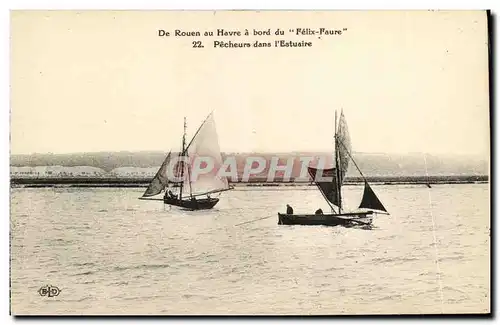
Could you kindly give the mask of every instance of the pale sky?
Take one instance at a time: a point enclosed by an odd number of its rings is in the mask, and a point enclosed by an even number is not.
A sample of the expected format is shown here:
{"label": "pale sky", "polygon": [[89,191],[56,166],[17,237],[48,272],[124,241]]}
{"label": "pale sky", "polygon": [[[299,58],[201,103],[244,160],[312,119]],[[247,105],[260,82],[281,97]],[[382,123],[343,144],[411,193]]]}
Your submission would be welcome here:
{"label": "pale sky", "polygon": [[[333,150],[334,111],[343,108],[351,134],[353,150],[364,152],[459,154],[489,155],[489,122],[487,24],[485,12],[392,11],[298,12],[176,12],[158,11],[26,12],[18,11],[11,14],[11,153],[64,153],[94,151],[129,151],[178,149],[181,143],[183,116],[188,118],[188,135],[192,135],[209,112],[214,110],[221,150],[229,152],[268,151],[302,151]],[[212,37],[158,37],[158,28],[172,32],[176,29],[205,31],[218,29],[239,30],[258,28],[278,29],[297,28],[347,29],[342,36],[316,36]],[[313,41],[312,48],[212,48],[213,40],[253,43],[256,39],[272,42],[276,39]],[[192,40],[202,40],[206,48],[192,48]]]}

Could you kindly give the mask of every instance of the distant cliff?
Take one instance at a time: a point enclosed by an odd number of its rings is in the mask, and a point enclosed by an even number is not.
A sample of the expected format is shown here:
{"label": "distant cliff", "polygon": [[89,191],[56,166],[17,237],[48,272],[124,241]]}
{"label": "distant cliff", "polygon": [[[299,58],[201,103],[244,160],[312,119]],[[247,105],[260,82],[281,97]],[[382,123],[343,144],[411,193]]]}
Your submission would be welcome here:
{"label": "distant cliff", "polygon": [[[365,176],[425,176],[426,172],[430,175],[489,175],[489,162],[484,158],[472,156],[448,156],[426,155],[424,160],[423,154],[407,154],[401,155],[387,154],[353,153],[354,158]],[[83,168],[86,166],[101,169],[104,174],[117,173],[122,169],[134,174],[135,167],[139,171],[146,169],[150,173],[161,165],[166,156],[165,152],[99,152],[95,153],[53,154],[11,155],[10,166],[19,167],[58,166]],[[292,177],[298,177],[301,168],[300,157],[309,156],[322,156],[331,157],[331,154],[322,152],[299,152],[295,153],[226,153],[222,156],[235,156],[238,168],[238,173],[242,174],[247,157],[261,157],[267,160],[267,168],[259,175],[263,176],[267,174],[272,157],[279,157],[280,164],[285,164],[288,158],[294,158],[294,167]],[[360,175],[351,163],[347,176],[355,177]]]}

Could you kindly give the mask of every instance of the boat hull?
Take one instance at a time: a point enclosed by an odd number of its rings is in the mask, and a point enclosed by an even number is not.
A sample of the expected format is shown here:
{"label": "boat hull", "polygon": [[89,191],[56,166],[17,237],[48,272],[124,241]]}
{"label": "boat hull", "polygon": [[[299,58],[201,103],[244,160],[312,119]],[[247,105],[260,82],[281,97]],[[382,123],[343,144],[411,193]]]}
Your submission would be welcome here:
{"label": "boat hull", "polygon": [[174,199],[176,198],[165,197],[163,200],[165,204],[176,206],[189,210],[204,210],[211,209],[219,202],[219,198],[209,198],[197,199],[195,202],[189,199],[183,200]]}
{"label": "boat hull", "polygon": [[347,227],[358,226],[369,226],[373,222],[370,215],[374,213],[370,211],[368,212],[333,214],[290,214],[278,213],[278,225],[312,225],[335,226],[343,226]]}

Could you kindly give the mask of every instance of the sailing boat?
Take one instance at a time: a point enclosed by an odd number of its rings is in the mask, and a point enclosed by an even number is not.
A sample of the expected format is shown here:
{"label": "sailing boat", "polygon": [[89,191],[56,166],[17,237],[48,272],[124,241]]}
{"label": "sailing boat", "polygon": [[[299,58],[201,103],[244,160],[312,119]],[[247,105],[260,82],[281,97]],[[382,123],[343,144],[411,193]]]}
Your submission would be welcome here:
{"label": "sailing boat", "polygon": [[[208,115],[194,135],[190,142],[186,146],[186,128],[187,130],[186,118],[184,118],[184,133],[182,139],[182,148],[177,157],[170,151],[166,158],[140,199],[145,200],[163,200],[164,204],[176,206],[190,210],[198,210],[211,209],[219,202],[219,198],[210,197],[214,194],[216,195],[234,188],[229,186],[227,178],[218,176],[217,172],[222,164],[222,156],[220,151],[213,112]],[[192,176],[192,166],[187,162],[196,157],[208,157],[213,160],[214,166],[213,170],[207,173],[201,174],[194,180]],[[175,157],[178,163],[174,165],[175,178],[169,179],[168,174],[168,169]],[[164,191],[164,198],[151,198],[163,192]]]}
{"label": "sailing boat", "polygon": [[[308,167],[308,172],[330,207],[332,212],[331,214],[323,214],[321,211],[314,214],[286,214],[278,213],[278,224],[287,225],[321,225],[334,226],[339,225],[348,226],[361,225],[368,226],[372,224],[372,213],[380,213],[389,214],[376,195],[351,155],[351,141],[345,117],[342,110],[339,121],[337,126],[337,112],[335,112],[335,122],[336,126],[335,135],[335,166],[331,168],[322,168]],[[364,190],[362,199],[360,204],[358,210],[351,212],[345,212],[342,197],[342,190],[343,182],[349,166],[349,161],[352,161],[364,180]],[[322,181],[320,178],[328,178],[328,181]],[[322,177],[315,178],[319,173]]]}

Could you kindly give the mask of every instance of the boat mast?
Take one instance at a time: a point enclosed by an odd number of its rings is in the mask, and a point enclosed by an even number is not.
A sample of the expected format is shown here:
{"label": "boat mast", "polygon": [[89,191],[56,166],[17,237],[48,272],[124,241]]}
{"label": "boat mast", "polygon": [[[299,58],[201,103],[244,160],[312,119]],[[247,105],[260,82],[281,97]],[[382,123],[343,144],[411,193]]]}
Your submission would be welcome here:
{"label": "boat mast", "polygon": [[[185,153],[185,146],[186,130],[187,126],[186,117],[184,117],[184,129],[182,141],[181,159],[184,157]],[[179,197],[179,201],[182,200],[183,182],[184,184],[183,179],[184,177],[182,177],[182,179],[180,185]],[[184,176],[184,162],[185,161],[181,160],[181,168],[180,175]]]}
{"label": "boat mast", "polygon": [[336,180],[335,185],[337,188],[337,199],[339,211],[339,215],[342,211],[342,203],[341,190],[340,177],[339,158],[338,139],[337,135],[338,131],[337,120],[337,111],[335,111],[335,167],[336,165],[335,172]]}

